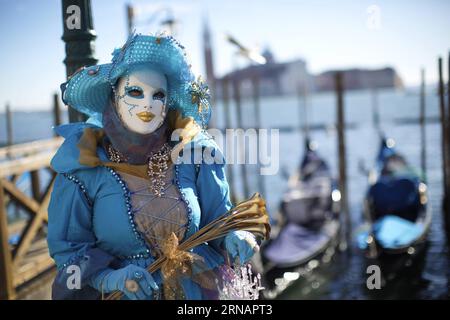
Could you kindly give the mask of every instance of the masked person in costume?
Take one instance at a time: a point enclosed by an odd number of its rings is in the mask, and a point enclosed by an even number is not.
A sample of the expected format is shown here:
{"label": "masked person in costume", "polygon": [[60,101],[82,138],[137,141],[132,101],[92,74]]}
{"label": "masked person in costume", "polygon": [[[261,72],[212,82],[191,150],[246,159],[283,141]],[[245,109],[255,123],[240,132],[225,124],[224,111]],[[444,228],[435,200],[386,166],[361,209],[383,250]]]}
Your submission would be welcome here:
{"label": "masked person in costume", "polygon": [[[195,79],[182,46],[171,36],[132,35],[122,48],[114,51],[111,63],[83,68],[61,86],[63,99],[66,104],[89,116],[89,121],[58,126],[55,131],[66,139],[52,160],[51,165],[57,174],[49,207],[48,242],[50,253],[59,268],[53,286],[53,299],[99,299],[103,294],[119,290],[125,299],[217,299],[218,292],[210,275],[218,275],[219,267],[224,264],[223,251],[245,263],[258,247],[253,234],[246,231],[231,231],[227,236],[195,247],[191,252],[201,262],[196,266],[189,266],[182,272],[174,272],[178,276],[171,282],[179,286],[178,290],[164,286],[165,279],[160,270],[151,274],[145,269],[159,257],[165,254],[166,243],[171,235],[175,234],[179,243],[232,207],[229,197],[229,187],[226,180],[223,160],[208,164],[204,161],[179,162],[172,160],[175,150],[182,156],[193,150],[210,150],[215,159],[224,158],[215,142],[204,130],[210,117],[210,109],[207,86]],[[178,141],[172,141],[173,132],[178,132]]]}

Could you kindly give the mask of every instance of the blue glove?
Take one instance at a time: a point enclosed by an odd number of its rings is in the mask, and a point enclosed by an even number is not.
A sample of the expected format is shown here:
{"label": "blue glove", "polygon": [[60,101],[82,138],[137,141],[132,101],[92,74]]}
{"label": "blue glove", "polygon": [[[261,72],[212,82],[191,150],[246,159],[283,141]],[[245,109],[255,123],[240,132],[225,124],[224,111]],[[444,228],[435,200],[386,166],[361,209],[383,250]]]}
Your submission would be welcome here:
{"label": "blue glove", "polygon": [[[106,293],[119,290],[125,294],[129,300],[147,300],[151,299],[153,290],[159,290],[158,286],[149,272],[145,269],[135,265],[131,264],[123,268],[117,270],[109,269],[103,271],[95,277],[93,285],[98,290]],[[135,289],[131,291],[128,289],[126,284],[127,280],[133,280],[138,285]]]}
{"label": "blue glove", "polygon": [[224,241],[227,252],[231,255],[233,259],[239,255],[240,263],[243,264],[248,261],[252,257],[255,252],[259,250],[259,247],[253,234],[246,231],[239,230],[237,231],[232,231],[226,236]]}

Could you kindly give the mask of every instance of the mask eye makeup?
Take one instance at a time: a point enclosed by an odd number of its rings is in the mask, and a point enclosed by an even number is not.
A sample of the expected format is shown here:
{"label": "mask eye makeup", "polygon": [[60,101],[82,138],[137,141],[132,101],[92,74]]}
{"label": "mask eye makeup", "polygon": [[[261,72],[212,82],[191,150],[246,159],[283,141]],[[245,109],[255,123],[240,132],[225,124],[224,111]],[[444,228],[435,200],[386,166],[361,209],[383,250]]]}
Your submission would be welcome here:
{"label": "mask eye makeup", "polygon": [[143,89],[137,86],[133,86],[131,87],[126,87],[125,90],[126,94],[131,97],[134,98],[144,98]]}
{"label": "mask eye makeup", "polygon": [[164,101],[165,97],[165,93],[162,91],[156,91],[158,92],[154,93],[153,98],[155,100],[159,100]]}

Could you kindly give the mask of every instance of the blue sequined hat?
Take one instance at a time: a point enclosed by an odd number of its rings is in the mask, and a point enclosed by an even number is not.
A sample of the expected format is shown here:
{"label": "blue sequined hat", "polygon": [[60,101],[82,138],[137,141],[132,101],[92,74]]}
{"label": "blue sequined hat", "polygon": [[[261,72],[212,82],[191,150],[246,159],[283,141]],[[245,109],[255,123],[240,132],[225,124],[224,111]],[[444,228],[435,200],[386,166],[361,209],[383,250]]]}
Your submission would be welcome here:
{"label": "blue sequined hat", "polygon": [[156,36],[132,34],[122,48],[114,50],[111,63],[98,65],[82,68],[77,72],[65,83],[61,84],[62,96],[64,103],[87,115],[97,123],[101,123],[103,111],[109,106],[114,87],[119,78],[126,75],[128,71],[140,66],[149,67],[165,74],[168,84],[168,109],[175,109],[180,111],[183,117],[191,117],[204,128],[211,117],[211,110],[209,102],[209,89],[200,79],[196,80],[190,66],[183,46],[176,41],[173,37],[164,35]]}

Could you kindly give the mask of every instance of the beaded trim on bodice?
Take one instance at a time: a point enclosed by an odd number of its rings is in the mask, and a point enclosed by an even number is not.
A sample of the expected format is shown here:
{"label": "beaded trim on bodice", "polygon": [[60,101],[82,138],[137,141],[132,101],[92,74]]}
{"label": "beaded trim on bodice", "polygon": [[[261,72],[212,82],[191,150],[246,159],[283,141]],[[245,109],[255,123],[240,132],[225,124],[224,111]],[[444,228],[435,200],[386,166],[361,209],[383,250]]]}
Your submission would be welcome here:
{"label": "beaded trim on bodice", "polygon": [[186,205],[178,188],[175,182],[175,171],[172,164],[168,169],[164,178],[166,183],[163,195],[159,197],[152,192],[150,180],[121,172],[121,177],[126,183],[130,192],[131,198],[131,203],[134,213],[134,222],[150,248],[153,256],[158,257],[161,253],[160,249],[162,242],[166,240],[173,231],[181,242],[184,237],[189,221],[188,213]]}

